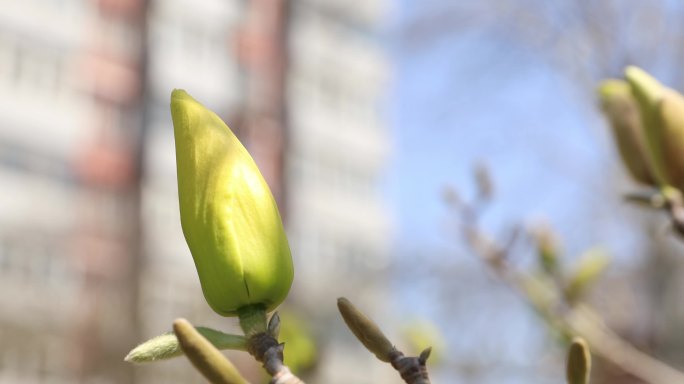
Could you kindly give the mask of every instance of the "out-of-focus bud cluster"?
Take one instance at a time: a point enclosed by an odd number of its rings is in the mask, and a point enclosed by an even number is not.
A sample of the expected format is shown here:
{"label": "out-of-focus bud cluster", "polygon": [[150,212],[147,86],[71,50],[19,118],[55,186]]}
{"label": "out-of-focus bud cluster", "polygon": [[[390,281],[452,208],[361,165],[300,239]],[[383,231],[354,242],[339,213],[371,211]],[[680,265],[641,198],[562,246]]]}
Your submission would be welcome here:
{"label": "out-of-focus bud cluster", "polygon": [[611,126],[614,138],[622,161],[631,175],[637,182],[647,185],[653,185],[655,180],[651,172],[648,162],[645,134],[643,130],[637,103],[626,81],[610,79],[603,82],[598,89],[602,111],[603,111]]}
{"label": "out-of-focus bud cluster", "polygon": [[671,186],[680,190],[684,189],[684,97],[678,92],[663,85],[646,72],[636,67],[628,67],[625,71],[625,80],[606,80],[599,86],[598,91],[602,109],[611,126],[622,161],[635,180],[646,185],[660,187]]}
{"label": "out-of-focus bud cluster", "polygon": [[[539,309],[550,309],[547,307],[555,305],[556,300],[561,298],[564,303],[572,306],[581,301],[587,294],[590,289],[608,267],[610,259],[606,252],[597,247],[588,250],[581,255],[575,265],[570,268],[563,268],[561,261],[561,252],[558,244],[557,237],[550,226],[544,225],[533,230],[532,234],[536,241],[538,258],[539,273],[530,275],[524,284],[525,292]],[[557,295],[552,294],[555,286],[558,290]]]}
{"label": "out-of-focus bud cluster", "polygon": [[550,275],[557,275],[559,268],[559,245],[555,235],[548,225],[543,225],[534,229],[533,234],[537,243],[539,263],[541,267],[541,269]]}
{"label": "out-of-focus bud cluster", "polygon": [[594,284],[607,268],[610,262],[610,258],[604,250],[600,248],[593,248],[584,252],[581,256],[574,270],[569,276],[565,290],[565,296],[567,301],[572,304],[577,302],[584,297],[586,293]]}

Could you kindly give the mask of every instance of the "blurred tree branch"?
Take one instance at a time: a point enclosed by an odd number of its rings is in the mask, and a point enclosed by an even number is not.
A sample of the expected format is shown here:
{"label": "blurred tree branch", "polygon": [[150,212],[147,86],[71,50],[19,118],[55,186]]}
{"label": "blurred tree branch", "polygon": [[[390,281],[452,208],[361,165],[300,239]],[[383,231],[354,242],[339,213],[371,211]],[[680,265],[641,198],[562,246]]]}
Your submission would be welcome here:
{"label": "blurred tree branch", "polygon": [[555,273],[547,269],[549,281],[517,269],[511,262],[513,244],[520,234],[520,228],[514,230],[508,241],[501,243],[494,240],[481,229],[478,220],[484,203],[492,198],[492,185],[483,168],[477,168],[475,175],[478,191],[473,203],[466,202],[459,198],[454,190],[450,190],[445,199],[449,205],[455,209],[460,225],[461,234],[474,253],[494,272],[497,277],[524,298],[551,329],[561,335],[567,341],[576,335],[586,338],[598,355],[645,382],[653,384],[669,384],[677,382],[684,382],[684,374],[656,359],[640,351],[609,328],[597,313],[587,305],[577,301],[567,294],[567,284],[563,284]]}

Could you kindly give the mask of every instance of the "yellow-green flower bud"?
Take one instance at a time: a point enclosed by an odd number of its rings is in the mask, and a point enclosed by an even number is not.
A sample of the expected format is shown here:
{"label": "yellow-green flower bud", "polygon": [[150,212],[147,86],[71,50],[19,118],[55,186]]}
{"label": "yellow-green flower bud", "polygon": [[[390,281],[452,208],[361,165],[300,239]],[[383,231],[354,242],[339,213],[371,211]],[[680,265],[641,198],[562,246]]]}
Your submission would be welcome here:
{"label": "yellow-green flower bud", "polygon": [[181,348],[191,362],[197,369],[209,382],[217,384],[250,384],[240,374],[234,365],[208,340],[199,332],[185,319],[177,319],[173,324],[173,329]]}
{"label": "yellow-green flower bud", "polygon": [[680,191],[684,191],[684,96],[678,92],[668,89],[663,98],[660,105],[661,121],[663,134],[661,147],[666,179],[670,185],[677,187]]}
{"label": "yellow-green flower bud", "polygon": [[288,294],[293,278],[293,266],[289,247],[276,203],[267,184],[250,155],[234,134],[218,116],[195,100],[183,90],[174,90],[171,97],[171,110],[175,134],[178,186],[182,229],[196,266],[205,298],[213,310],[224,316],[237,316],[238,309],[249,306],[262,306],[267,310],[272,310],[282,302]]}
{"label": "yellow-green flower bud", "polygon": [[592,248],[582,254],[575,270],[568,278],[567,286],[565,292],[566,299],[569,303],[574,304],[580,300],[608,267],[610,263],[610,257],[601,248]]}
{"label": "yellow-green flower bud", "polygon": [[344,320],[348,327],[361,343],[380,360],[384,362],[390,362],[392,353],[396,350],[393,345],[380,329],[378,325],[359,310],[346,298],[340,297],[337,302],[338,308]]}
{"label": "yellow-green flower bud", "polygon": [[591,366],[591,356],[588,344],[585,340],[579,337],[573,338],[573,340],[568,351],[566,370],[567,384],[589,384]]}
{"label": "yellow-green flower bud", "polygon": [[601,82],[598,91],[602,109],[611,126],[616,144],[623,163],[633,178],[640,183],[647,185],[654,185],[655,181],[651,172],[647,152],[646,140],[637,104],[628,83],[622,80],[611,79]]}
{"label": "yellow-green flower bud", "polygon": [[626,78],[639,105],[643,125],[645,129],[651,166],[656,179],[660,186],[671,185],[680,189],[684,188],[684,96],[673,90],[664,86],[646,72],[636,67],[628,67],[625,72]]}
{"label": "yellow-green flower bud", "polygon": [[542,271],[549,277],[556,277],[559,273],[560,262],[559,264],[560,247],[556,236],[551,227],[547,224],[543,224],[532,230],[531,234],[535,239],[537,243],[537,259]]}

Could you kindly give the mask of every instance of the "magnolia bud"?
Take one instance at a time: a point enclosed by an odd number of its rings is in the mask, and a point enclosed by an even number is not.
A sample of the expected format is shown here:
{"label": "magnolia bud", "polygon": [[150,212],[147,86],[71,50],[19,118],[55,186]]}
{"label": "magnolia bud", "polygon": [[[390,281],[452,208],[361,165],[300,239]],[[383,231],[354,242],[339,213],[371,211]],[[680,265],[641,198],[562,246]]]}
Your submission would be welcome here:
{"label": "magnolia bud", "polygon": [[549,276],[556,276],[559,272],[559,266],[560,247],[556,236],[551,227],[547,224],[543,224],[532,230],[531,234],[535,239],[537,243],[537,257],[538,263],[544,273]]}
{"label": "magnolia bud", "polygon": [[240,374],[234,365],[214,346],[185,319],[177,319],[173,324],[174,332],[184,353],[192,363],[211,383],[222,384],[249,384]]}
{"label": "magnolia bud", "polygon": [[288,294],[293,278],[293,266],[289,247],[276,203],[268,186],[250,155],[233,133],[217,115],[203,106],[182,90],[174,90],[171,99],[171,110],[175,135],[179,199],[182,229],[196,266],[205,298],[213,310],[224,316],[237,316],[239,308],[260,306],[271,311],[282,302]]}
{"label": "magnolia bud", "polygon": [[641,69],[634,67],[628,67],[625,72],[626,78],[639,105],[643,125],[645,129],[651,167],[659,186],[671,185],[680,189],[684,188],[684,96],[675,91],[660,84],[657,80]]}
{"label": "magnolia bud", "polygon": [[611,79],[602,82],[598,89],[602,109],[611,126],[614,138],[623,163],[633,178],[638,182],[648,185],[654,185],[655,181],[650,169],[645,138],[637,104],[632,94],[628,83],[622,80]]}
{"label": "magnolia bud", "polygon": [[[147,363],[171,358],[182,355],[182,350],[178,340],[174,333],[170,332],[153,338],[139,345],[130,352],[123,360],[134,363]],[[210,328],[202,327],[195,327],[196,331],[198,332],[218,349],[246,350],[246,345],[247,341],[244,336],[228,334]]]}
{"label": "magnolia bud", "polygon": [[588,345],[584,339],[577,337],[573,339],[568,352],[566,371],[567,384],[588,384],[591,367],[591,356]]}
{"label": "magnolia bud", "polygon": [[339,311],[348,327],[361,343],[380,360],[384,362],[390,362],[392,353],[395,351],[393,344],[388,340],[377,324],[354,306],[348,299],[341,297],[337,302]]}
{"label": "magnolia bud", "polygon": [[574,304],[585,295],[589,289],[598,279],[608,266],[610,262],[609,256],[601,249],[597,248],[593,248],[585,252],[581,257],[574,273],[569,276],[565,292],[566,298],[569,303]]}
{"label": "magnolia bud", "polygon": [[664,95],[660,105],[661,119],[663,133],[661,139],[661,147],[666,179],[670,185],[677,187],[680,191],[684,191],[684,97],[678,92],[668,89]]}

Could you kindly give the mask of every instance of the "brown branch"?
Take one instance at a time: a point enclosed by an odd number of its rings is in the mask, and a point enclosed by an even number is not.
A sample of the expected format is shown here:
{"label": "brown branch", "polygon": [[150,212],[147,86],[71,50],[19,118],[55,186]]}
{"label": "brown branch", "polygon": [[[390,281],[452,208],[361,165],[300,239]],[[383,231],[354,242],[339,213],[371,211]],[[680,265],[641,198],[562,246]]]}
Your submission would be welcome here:
{"label": "brown branch", "polygon": [[684,238],[684,199],[680,191],[672,187],[665,187],[660,190],[650,190],[627,193],[624,197],[627,201],[652,208],[658,209],[664,211],[668,216],[672,224],[673,229],[680,238]]}
{"label": "brown branch", "polygon": [[401,352],[395,349],[390,355],[390,362],[393,368],[399,372],[403,380],[408,384],[431,384],[427,370],[426,363],[431,351],[430,347],[421,353],[419,357],[407,357]]}
{"label": "brown branch", "polygon": [[277,341],[280,320],[276,312],[269,322],[267,332],[259,332],[252,335],[248,338],[247,345],[247,351],[258,361],[262,363],[264,368],[272,378],[269,384],[304,384],[304,382],[291,372],[289,368],[284,363],[284,344]]}
{"label": "brown branch", "polygon": [[501,248],[484,234],[475,226],[466,224],[464,229],[465,237],[475,253],[485,261],[502,281],[508,284],[536,310],[550,327],[564,334],[572,334],[581,336],[587,339],[596,353],[625,371],[651,384],[668,384],[680,382],[684,382],[684,374],[665,364],[660,361],[641,352],[606,326],[600,318],[586,306],[578,305],[569,310],[559,311],[544,307],[539,303],[532,299],[524,285],[524,277],[508,266],[504,256],[508,253],[507,249]]}
{"label": "brown branch", "polygon": [[640,351],[605,325],[598,315],[587,306],[577,306],[574,311],[565,317],[565,322],[570,329],[589,340],[593,350],[607,360],[629,373],[651,384],[668,384],[684,382],[684,374],[662,362]]}

